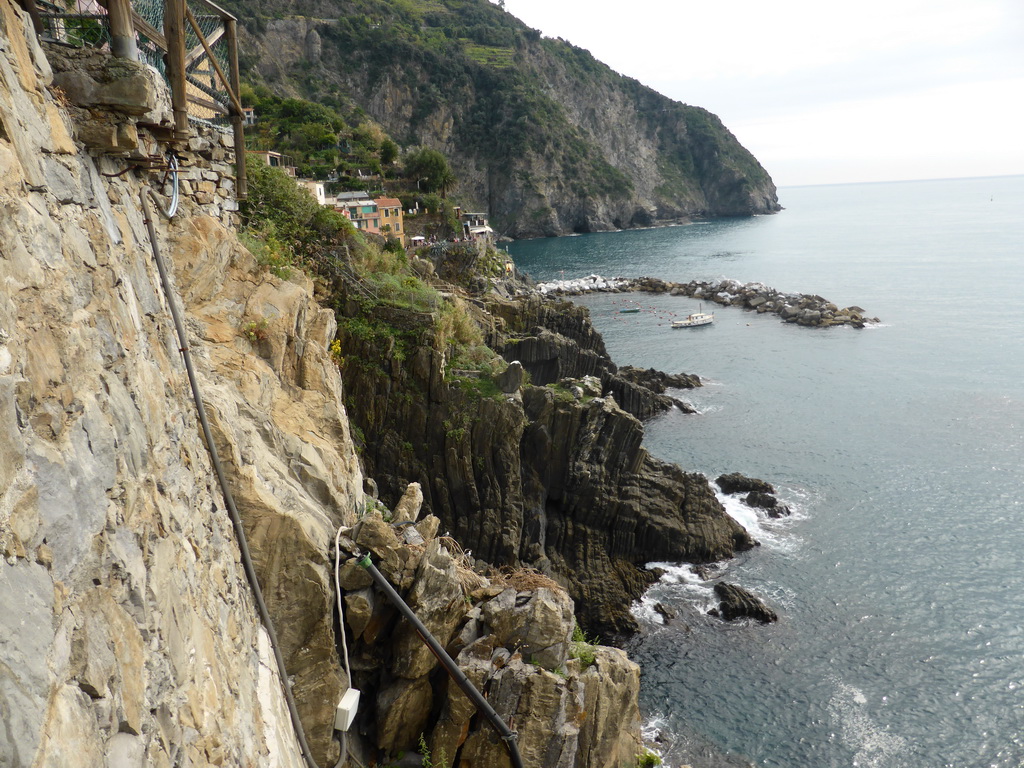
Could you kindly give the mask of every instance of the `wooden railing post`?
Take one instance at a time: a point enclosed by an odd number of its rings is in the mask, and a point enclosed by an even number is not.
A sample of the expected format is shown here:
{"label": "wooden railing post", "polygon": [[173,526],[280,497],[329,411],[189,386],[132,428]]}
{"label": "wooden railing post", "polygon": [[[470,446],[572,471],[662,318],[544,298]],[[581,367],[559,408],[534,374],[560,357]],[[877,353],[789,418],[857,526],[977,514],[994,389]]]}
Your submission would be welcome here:
{"label": "wooden railing post", "polygon": [[166,69],[171,89],[175,136],[177,141],[186,141],[189,135],[185,54],[186,43],[185,36],[185,0],[165,0],[164,25],[164,34],[167,45]]}
{"label": "wooden railing post", "polygon": [[[247,182],[244,128],[244,113],[235,108],[237,102],[233,102],[231,118],[234,134],[236,173],[236,198],[241,201],[247,198]],[[228,48],[230,87],[238,101],[240,99],[240,83],[238,57],[236,19],[224,19],[226,44]]]}
{"label": "wooden railing post", "polygon": [[111,50],[114,55],[123,58],[134,60],[139,58],[132,17],[131,0],[100,0],[107,7],[111,39]]}

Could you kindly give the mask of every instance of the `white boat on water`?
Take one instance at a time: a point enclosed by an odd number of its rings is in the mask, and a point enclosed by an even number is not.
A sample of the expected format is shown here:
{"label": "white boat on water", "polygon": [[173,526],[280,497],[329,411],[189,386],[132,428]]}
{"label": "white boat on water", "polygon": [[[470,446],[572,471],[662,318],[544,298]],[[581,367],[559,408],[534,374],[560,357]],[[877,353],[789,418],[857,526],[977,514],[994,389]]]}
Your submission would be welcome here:
{"label": "white boat on water", "polygon": [[671,328],[685,328],[702,326],[711,324],[714,320],[714,313],[703,313],[701,304],[699,312],[688,315],[685,319],[675,320],[671,323]]}

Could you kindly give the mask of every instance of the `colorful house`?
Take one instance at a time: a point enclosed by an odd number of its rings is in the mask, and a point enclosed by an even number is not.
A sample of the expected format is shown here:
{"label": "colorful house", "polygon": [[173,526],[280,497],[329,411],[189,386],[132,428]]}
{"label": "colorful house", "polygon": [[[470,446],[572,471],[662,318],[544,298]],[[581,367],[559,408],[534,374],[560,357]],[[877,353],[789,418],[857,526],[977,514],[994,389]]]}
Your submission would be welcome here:
{"label": "colorful house", "polygon": [[381,216],[376,202],[364,191],[338,193],[334,201],[334,208],[342,213],[351,220],[354,226],[361,231],[377,234],[381,234]]}
{"label": "colorful house", "polygon": [[404,222],[402,205],[400,200],[396,198],[381,197],[374,200],[380,214],[380,228],[383,233],[396,236],[404,240]]}

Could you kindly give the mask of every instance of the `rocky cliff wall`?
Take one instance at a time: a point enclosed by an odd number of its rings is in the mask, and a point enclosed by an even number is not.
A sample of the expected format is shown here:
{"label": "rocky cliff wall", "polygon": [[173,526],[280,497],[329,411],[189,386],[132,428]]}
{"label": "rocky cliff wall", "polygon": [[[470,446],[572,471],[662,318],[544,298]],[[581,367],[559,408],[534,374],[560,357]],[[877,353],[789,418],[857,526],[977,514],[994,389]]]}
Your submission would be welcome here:
{"label": "rocky cliff wall", "polygon": [[[342,331],[346,395],[354,418],[365,437],[363,456],[367,470],[380,484],[382,499],[393,504],[411,480],[422,485],[425,508],[441,519],[442,525],[477,557],[494,564],[533,566],[566,586],[577,604],[577,615],[587,630],[609,636],[632,632],[637,625],[627,609],[655,577],[642,566],[656,560],[715,561],[755,545],[748,533],[725,513],[704,477],[656,460],[642,447],[643,424],[616,401],[614,381],[639,412],[649,415],[656,409],[657,394],[620,376],[583,308],[533,297],[502,301],[491,296],[477,301],[490,310],[484,324],[491,327],[490,343],[511,358],[527,351],[521,367],[536,373],[540,386],[513,383],[499,392],[488,373],[452,371],[444,351],[435,350],[430,316],[410,311],[373,309],[373,321],[388,327],[387,336]],[[361,317],[358,298],[343,295],[338,301],[342,316]]]}
{"label": "rocky cliff wall", "polygon": [[[344,578],[344,625],[335,608],[332,546],[337,526],[344,526],[352,545],[367,550],[517,730],[529,765],[606,768],[631,763],[639,750],[638,669],[621,652],[593,647],[594,664],[572,659],[573,604],[554,583],[491,581],[461,565],[455,541],[437,539],[437,518],[422,519],[410,543],[411,529],[390,527],[362,494],[363,479],[349,431],[338,367],[327,350],[336,328],[334,313],[315,304],[311,283],[297,271],[288,281],[269,275],[237,241],[224,205],[186,195],[174,220],[157,219],[157,245],[172,264],[172,294],[165,294],[154,265],[140,197],[154,182],[147,171],[124,171],[134,149],[85,149],[94,126],[71,119],[52,87],[50,64],[13,1],[0,0],[0,556],[0,765],[64,768],[227,765],[303,767],[266,631],[258,621],[237,544],[201,433],[167,302],[178,301],[217,450],[240,513],[314,760],[333,765],[340,753],[332,735],[335,705],[346,684],[338,648],[343,625],[353,647],[352,672],[364,698],[349,744],[367,763],[414,750],[421,735],[454,765],[506,765],[504,747],[478,721],[410,630],[350,562]],[[142,127],[138,146],[155,141]],[[356,404],[372,410],[379,397]]]}
{"label": "rocky cliff wall", "polygon": [[[140,209],[140,194],[150,181],[133,173],[108,179],[123,168],[114,158],[93,158],[73,137],[76,129],[50,93],[50,66],[12,2],[0,0],[0,464],[0,701],[0,764],[13,766],[180,765],[300,765],[266,634],[256,618],[233,533],[204,447]],[[325,350],[334,330],[332,314],[314,305],[308,283],[283,283],[262,273],[231,232],[185,199],[179,219],[158,223],[160,243],[173,261],[178,288],[189,311],[188,328],[218,442],[246,517],[269,600],[278,616],[289,670],[317,757],[325,760],[331,749],[330,716],[342,677],[336,657],[328,550],[331,536],[361,495],[361,475],[347,434],[337,372]],[[267,320],[267,341],[255,352],[240,330],[247,322]]]}

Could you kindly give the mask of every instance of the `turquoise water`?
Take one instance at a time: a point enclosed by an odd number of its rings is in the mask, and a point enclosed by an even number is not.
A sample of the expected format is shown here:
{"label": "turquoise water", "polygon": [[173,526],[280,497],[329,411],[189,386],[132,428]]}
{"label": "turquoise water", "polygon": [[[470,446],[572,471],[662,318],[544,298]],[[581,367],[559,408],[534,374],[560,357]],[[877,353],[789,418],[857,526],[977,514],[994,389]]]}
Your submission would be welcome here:
{"label": "turquoise water", "polygon": [[[697,405],[700,415],[669,413],[648,423],[646,445],[653,454],[710,476],[733,470],[771,481],[797,514],[773,522],[735,503],[729,508],[764,544],[720,568],[725,578],[761,594],[782,616],[777,625],[723,624],[704,615],[712,600],[709,586],[683,568],[673,568],[637,610],[645,628],[629,649],[643,668],[642,705],[650,726],[661,731],[668,764],[716,765],[724,752],[763,766],[1006,767],[1024,766],[1024,467],[1024,177],[782,189],[780,215],[667,228],[520,242],[509,247],[519,266],[541,280],[596,273],[608,276],[652,275],[678,281],[727,277],[825,297],[841,306],[856,304],[883,322],[863,330],[801,328],[781,323],[777,317],[718,307],[713,327],[671,331],[665,315],[698,309],[695,299],[644,296],[640,315],[620,315],[615,295],[584,298],[616,362],[700,374],[706,387],[680,395]],[[656,600],[679,611],[677,620],[662,626],[649,606]]]}

